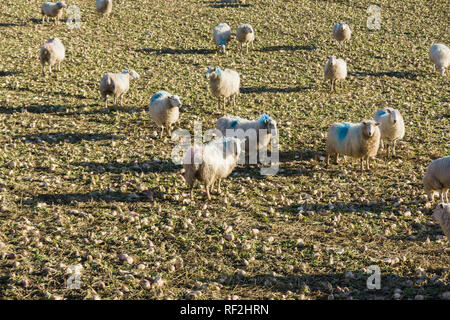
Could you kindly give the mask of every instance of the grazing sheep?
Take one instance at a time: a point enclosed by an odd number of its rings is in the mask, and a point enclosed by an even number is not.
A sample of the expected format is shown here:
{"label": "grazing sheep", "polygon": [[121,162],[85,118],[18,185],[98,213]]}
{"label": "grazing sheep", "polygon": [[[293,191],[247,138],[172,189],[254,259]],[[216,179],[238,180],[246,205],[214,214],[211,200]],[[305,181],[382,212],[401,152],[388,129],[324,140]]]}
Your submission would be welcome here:
{"label": "grazing sheep", "polygon": [[165,91],[160,91],[153,95],[151,99],[149,108],[149,112],[151,116],[157,124],[157,125],[162,127],[161,133],[161,137],[165,127],[169,136],[171,136],[171,125],[177,121],[179,117],[179,107],[181,107],[181,102],[179,96],[175,95],[172,95]]}
{"label": "grazing sheep", "polygon": [[236,34],[236,38],[238,41],[240,45],[240,50],[242,51],[243,44],[247,45],[246,46],[246,52],[248,55],[248,47],[251,42],[252,48],[253,50],[253,42],[255,38],[255,34],[253,29],[251,25],[247,24],[243,24],[237,28]]}
{"label": "grazing sheep", "polygon": [[333,36],[336,40],[340,42],[342,41],[346,41],[350,40],[351,36],[351,31],[349,25],[345,23],[341,22],[340,23],[336,23],[333,27]]}
{"label": "grazing sheep", "polygon": [[96,0],[96,8],[97,12],[102,13],[104,17],[109,17],[109,16],[112,11],[113,0]]}
{"label": "grazing sheep", "polygon": [[61,19],[63,11],[62,9],[67,7],[64,1],[63,1],[55,3],[50,2],[46,2],[41,5],[42,21],[43,23],[45,20],[46,15],[47,17],[47,22],[51,21],[50,20],[50,17],[53,17],[55,19],[55,23],[59,25],[59,20]]}
{"label": "grazing sheep", "polygon": [[338,59],[334,56],[331,56],[325,65],[324,70],[324,76],[326,80],[330,80],[331,86],[331,91],[336,90],[336,81],[339,80],[343,80],[346,78],[347,74],[347,67],[346,62],[342,59]]}
{"label": "grazing sheep", "polygon": [[213,96],[218,99],[218,106],[220,109],[221,99],[223,102],[223,108],[225,109],[226,98],[233,97],[233,105],[235,105],[235,98],[239,93],[240,83],[240,79],[239,75],[236,71],[228,69],[222,70],[219,68],[214,69],[209,67],[205,74],[206,79],[209,80],[210,89]]}
{"label": "grazing sheep", "polygon": [[391,141],[393,145],[392,150],[394,157],[395,155],[395,151],[396,141],[403,138],[405,134],[405,129],[403,117],[397,109],[389,108],[384,108],[377,111],[374,118],[376,122],[381,123],[380,127],[381,137],[381,149],[385,148],[384,147],[383,140],[387,140],[387,155],[389,155]]}
{"label": "grazing sheep", "polygon": [[213,31],[213,37],[214,41],[218,47],[222,52],[226,54],[226,46],[227,42],[231,39],[231,29],[229,25],[225,23],[221,23],[215,27]]}
{"label": "grazing sheep", "polygon": [[[122,98],[122,97],[129,89],[129,85],[130,79],[139,79],[139,74],[133,70],[126,69],[120,73],[108,73],[104,74],[101,80],[100,85],[100,91],[105,103],[105,108],[107,108],[107,96],[111,94],[114,98],[114,105],[117,105],[117,100]],[[123,101],[121,99],[121,106]]]}
{"label": "grazing sheep", "polygon": [[326,158],[327,166],[329,163],[329,158],[331,154],[336,154],[336,163],[338,163],[338,158],[339,154],[347,155],[361,159],[361,171],[364,171],[364,158],[366,161],[366,165],[367,169],[370,169],[369,159],[375,157],[379,148],[380,138],[379,122],[371,120],[367,121],[363,121],[360,123],[335,123],[329,128],[326,147],[327,156]]}
{"label": "grazing sheep", "polygon": [[40,51],[40,61],[42,65],[42,71],[45,76],[45,64],[47,63],[49,66],[49,73],[52,74],[52,66],[58,63],[58,71],[62,70],[60,66],[65,57],[65,48],[60,39],[58,38],[50,38],[45,44],[41,46]]}
{"label": "grazing sheep", "polygon": [[232,129],[236,130],[241,129],[245,132],[250,129],[251,130],[255,130],[256,138],[255,145],[250,145],[250,140],[248,136],[246,137],[245,150],[248,155],[256,153],[259,150],[267,147],[272,137],[273,132],[275,136],[278,134],[277,129],[277,125],[276,121],[266,114],[262,114],[258,119],[254,120],[249,120],[245,119],[235,116],[225,116],[218,119],[216,127],[222,134],[222,135],[226,137],[227,129]]}
{"label": "grazing sheep", "polygon": [[441,227],[448,240],[450,241],[450,204],[448,203],[439,203],[433,212],[432,216],[435,221],[440,224]]}
{"label": "grazing sheep", "polygon": [[235,167],[239,158],[241,140],[234,138],[222,138],[213,141],[203,146],[194,146],[190,147],[185,155],[183,163],[184,171],[184,179],[189,186],[191,199],[193,199],[193,187],[196,180],[198,180],[204,184],[208,200],[211,200],[210,191],[210,187],[212,189],[215,181],[218,180],[218,193],[221,193],[220,185],[222,179],[227,177]]}
{"label": "grazing sheep", "polygon": [[430,47],[429,55],[430,59],[435,65],[436,70],[440,72],[441,76],[444,76],[447,68],[449,67],[450,63],[450,50],[446,45],[442,44],[435,44]]}
{"label": "grazing sheep", "polygon": [[424,187],[429,199],[433,202],[435,193],[439,193],[441,202],[449,203],[448,196],[448,192],[450,188],[450,155],[433,161],[427,168],[423,180]]}

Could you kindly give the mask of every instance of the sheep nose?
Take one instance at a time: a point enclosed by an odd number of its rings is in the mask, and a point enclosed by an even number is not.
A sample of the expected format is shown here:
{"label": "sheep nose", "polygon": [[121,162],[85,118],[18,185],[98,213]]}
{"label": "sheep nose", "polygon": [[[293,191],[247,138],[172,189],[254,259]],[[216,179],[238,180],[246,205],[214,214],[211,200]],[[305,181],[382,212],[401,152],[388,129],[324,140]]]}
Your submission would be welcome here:
{"label": "sheep nose", "polygon": [[392,121],[395,123],[398,121],[396,120]]}

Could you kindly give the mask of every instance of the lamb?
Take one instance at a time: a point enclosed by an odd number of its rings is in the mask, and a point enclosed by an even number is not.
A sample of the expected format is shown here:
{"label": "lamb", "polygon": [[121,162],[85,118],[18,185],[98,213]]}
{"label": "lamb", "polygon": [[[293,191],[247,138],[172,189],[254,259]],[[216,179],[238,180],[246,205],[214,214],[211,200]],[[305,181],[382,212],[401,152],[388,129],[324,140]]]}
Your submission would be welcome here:
{"label": "lamb", "polygon": [[433,161],[427,168],[423,180],[424,188],[427,194],[429,200],[433,201],[436,192],[440,194],[441,202],[449,202],[448,196],[448,192],[450,188],[450,155]]}
{"label": "lamb", "polygon": [[225,109],[226,98],[233,97],[233,105],[235,105],[235,101],[236,97],[239,93],[240,83],[240,79],[239,75],[236,71],[228,69],[222,70],[217,67],[216,69],[210,68],[206,71],[205,76],[208,81],[209,79],[209,84],[212,95],[218,99],[218,106],[220,109],[221,99],[223,102],[223,108]]}
{"label": "lamb", "polygon": [[372,120],[367,120],[360,123],[335,123],[329,128],[326,147],[327,156],[326,161],[329,166],[329,156],[336,153],[336,163],[338,163],[338,158],[339,154],[349,155],[353,157],[361,159],[361,171],[364,171],[364,158],[366,161],[366,165],[367,169],[370,169],[369,159],[376,156],[379,146],[381,133],[379,129],[380,123]]}
{"label": "lamb", "polygon": [[272,133],[274,136],[278,135],[277,126],[276,121],[266,114],[262,114],[258,119],[254,120],[249,120],[245,119],[235,116],[225,116],[218,119],[216,127],[222,134],[223,136],[227,136],[227,129],[233,129],[235,130],[242,129],[244,132],[251,133],[246,130],[254,130],[256,135],[256,139],[255,144],[251,143],[248,135],[246,138],[245,148],[246,154],[253,154],[262,149],[267,147],[272,137]]}
{"label": "lamb", "polygon": [[435,69],[440,72],[441,76],[444,76],[447,68],[449,67],[450,63],[450,50],[446,45],[442,44],[435,44],[431,46],[429,53],[430,60],[435,64]]}
{"label": "lamb", "polygon": [[47,63],[49,66],[49,73],[52,74],[52,66],[58,63],[58,70],[61,71],[61,63],[65,57],[65,48],[63,44],[59,38],[50,38],[45,44],[40,47],[40,61],[42,65],[42,71],[45,76],[45,64]]}
{"label": "lamb", "polygon": [[330,80],[331,86],[331,91],[335,91],[336,87],[336,81],[339,80],[343,80],[346,78],[347,74],[347,67],[346,62],[342,59],[338,59],[334,56],[331,56],[325,65],[324,70],[324,76],[326,80]]}
{"label": "lamb", "polygon": [[441,227],[448,240],[450,241],[450,204],[448,203],[439,203],[433,212],[432,216],[435,221],[440,224]]}
{"label": "lamb", "polygon": [[[140,78],[139,74],[135,71],[126,69],[120,73],[108,73],[104,74],[101,80],[100,85],[100,91],[105,103],[105,108],[107,108],[107,96],[111,94],[114,98],[114,104],[117,105],[117,100],[122,98],[122,97],[129,89],[129,85],[130,79],[135,80]],[[121,99],[121,106],[123,101]]]}
{"label": "lamb", "polygon": [[55,23],[59,25],[59,19],[61,19],[63,11],[62,9],[67,7],[64,1],[63,1],[55,3],[50,2],[46,2],[41,5],[42,21],[43,23],[45,20],[46,15],[47,17],[47,22],[51,21],[50,20],[50,17],[53,17],[55,19]]}
{"label": "lamb", "polygon": [[349,25],[345,23],[341,22],[340,23],[336,23],[333,27],[333,36],[338,42],[346,41],[350,40],[351,36],[351,31]]}
{"label": "lamb", "polygon": [[241,140],[231,137],[217,139],[203,146],[194,146],[190,147],[185,155],[183,163],[184,173],[184,179],[190,189],[190,196],[193,200],[193,187],[196,180],[198,180],[204,184],[208,200],[211,200],[210,191],[210,187],[212,189],[217,178],[218,181],[218,193],[221,194],[221,179],[226,178],[232,171],[235,167],[239,158]]}
{"label": "lamb", "polygon": [[248,47],[251,42],[252,48],[253,50],[253,42],[255,38],[255,34],[252,26],[248,24],[243,24],[237,28],[236,35],[236,39],[239,41],[240,47],[241,52],[244,43],[246,46],[246,52],[248,55]]}
{"label": "lamb", "polygon": [[218,47],[222,52],[226,54],[226,46],[227,42],[231,39],[231,29],[229,25],[225,23],[221,23],[215,27],[213,31],[213,37],[214,41]]}
{"label": "lamb", "polygon": [[403,117],[397,109],[389,108],[384,108],[377,111],[374,118],[376,122],[381,123],[380,127],[381,139],[381,149],[385,148],[384,147],[383,140],[387,140],[387,155],[389,155],[391,141],[393,145],[392,150],[394,157],[395,155],[395,148],[397,140],[402,139],[405,134],[405,129]]}
{"label": "lamb", "polygon": [[96,0],[96,8],[97,12],[102,13],[104,17],[109,17],[109,16],[112,11],[113,0]]}
{"label": "lamb", "polygon": [[165,91],[160,91],[153,95],[151,99],[149,108],[149,112],[151,116],[157,124],[157,125],[162,127],[161,136],[162,136],[164,131],[164,127],[165,127],[169,136],[171,136],[171,125],[176,122],[179,118],[179,107],[181,107],[181,102],[179,96],[175,95],[172,95]]}

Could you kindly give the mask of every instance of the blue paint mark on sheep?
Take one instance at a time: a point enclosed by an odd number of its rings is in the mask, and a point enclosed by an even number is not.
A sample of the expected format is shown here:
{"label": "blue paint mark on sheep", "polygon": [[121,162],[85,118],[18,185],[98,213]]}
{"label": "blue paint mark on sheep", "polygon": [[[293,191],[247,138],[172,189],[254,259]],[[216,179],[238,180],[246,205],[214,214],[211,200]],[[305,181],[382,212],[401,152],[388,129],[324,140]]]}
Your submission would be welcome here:
{"label": "blue paint mark on sheep", "polygon": [[218,76],[219,74],[219,77],[222,73],[222,71],[218,66],[215,71]]}
{"label": "blue paint mark on sheep", "polygon": [[152,103],[159,98],[163,96],[165,96],[169,94],[165,91],[160,91],[158,92],[152,96],[150,104],[151,103]]}
{"label": "blue paint mark on sheep", "polygon": [[236,127],[238,123],[238,122],[239,121],[235,120],[231,122],[230,127],[234,129]]}
{"label": "blue paint mark on sheep", "polygon": [[388,112],[384,109],[380,109],[377,113],[376,116],[381,116],[387,113]]}
{"label": "blue paint mark on sheep", "polygon": [[271,121],[272,119],[271,117],[266,114],[263,114],[260,118],[260,123],[263,125],[267,124],[266,123],[266,121]]}
{"label": "blue paint mark on sheep", "polygon": [[348,133],[350,127],[350,123],[342,123],[337,125],[338,140],[341,141],[343,141],[346,137]]}
{"label": "blue paint mark on sheep", "polygon": [[222,39],[219,41],[219,45],[226,45],[227,42],[226,39]]}

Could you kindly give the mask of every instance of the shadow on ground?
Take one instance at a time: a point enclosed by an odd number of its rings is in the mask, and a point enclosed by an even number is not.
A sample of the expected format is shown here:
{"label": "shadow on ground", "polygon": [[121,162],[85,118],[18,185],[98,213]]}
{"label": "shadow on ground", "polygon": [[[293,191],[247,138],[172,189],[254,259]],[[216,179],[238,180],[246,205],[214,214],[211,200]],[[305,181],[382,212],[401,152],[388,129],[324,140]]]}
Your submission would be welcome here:
{"label": "shadow on ground", "polygon": [[258,50],[261,52],[265,52],[282,51],[296,51],[303,50],[312,51],[317,49],[314,45],[304,46],[296,46],[285,45],[281,46],[273,46],[265,47]]}
{"label": "shadow on ground", "polygon": [[287,93],[298,92],[310,89],[312,87],[303,87],[283,88],[278,88],[258,87],[242,87],[244,88],[240,88],[240,93],[244,94],[255,93],[268,93],[266,92],[273,93]]}
{"label": "shadow on ground", "polygon": [[143,53],[154,53],[158,55],[173,54],[204,54],[202,55],[212,54],[216,52],[215,50],[209,49],[177,49],[167,48],[157,49],[147,48],[143,48],[136,51]]}
{"label": "shadow on ground", "polygon": [[24,135],[19,135],[12,137],[15,139],[19,139],[24,140],[29,143],[40,143],[44,142],[52,144],[65,142],[72,143],[78,143],[82,141],[90,141],[113,140],[118,140],[123,138],[112,134],[100,133],[76,133],[78,132],[70,133],[57,132],[53,133]]}
{"label": "shadow on ground", "polygon": [[412,80],[416,80],[418,76],[417,74],[408,71],[396,72],[374,72],[361,71],[357,72],[349,72],[348,74],[352,76],[359,77],[371,76],[378,77],[384,77],[384,76],[397,78],[401,78]]}
{"label": "shadow on ground", "polygon": [[133,171],[146,173],[155,172],[161,173],[162,172],[178,172],[181,167],[174,164],[170,161],[165,160],[161,161],[134,162],[123,163],[115,162],[104,163],[94,162],[81,162],[71,163],[72,166],[80,166],[90,171],[98,173],[103,173],[107,172],[112,173],[119,173],[129,171]]}

